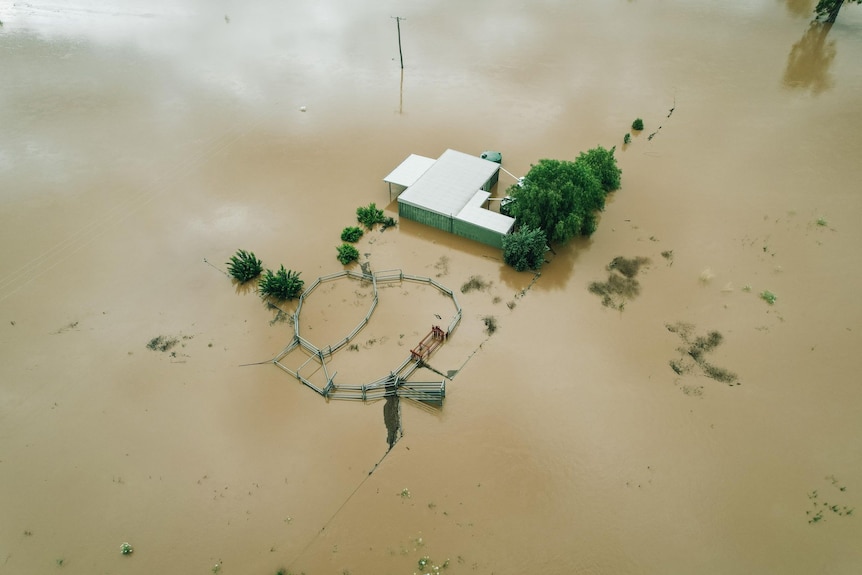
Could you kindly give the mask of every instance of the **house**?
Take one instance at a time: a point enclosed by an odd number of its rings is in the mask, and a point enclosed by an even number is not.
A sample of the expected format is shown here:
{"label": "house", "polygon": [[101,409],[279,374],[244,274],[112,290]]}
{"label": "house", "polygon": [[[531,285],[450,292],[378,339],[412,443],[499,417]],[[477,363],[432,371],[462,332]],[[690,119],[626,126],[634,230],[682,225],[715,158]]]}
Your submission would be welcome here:
{"label": "house", "polygon": [[513,230],[515,219],[485,208],[490,195],[490,190],[498,180],[500,167],[498,163],[453,150],[447,149],[437,160],[412,154],[383,179],[389,184],[391,194],[394,185],[398,193],[399,216],[498,248],[502,248],[502,238]]}

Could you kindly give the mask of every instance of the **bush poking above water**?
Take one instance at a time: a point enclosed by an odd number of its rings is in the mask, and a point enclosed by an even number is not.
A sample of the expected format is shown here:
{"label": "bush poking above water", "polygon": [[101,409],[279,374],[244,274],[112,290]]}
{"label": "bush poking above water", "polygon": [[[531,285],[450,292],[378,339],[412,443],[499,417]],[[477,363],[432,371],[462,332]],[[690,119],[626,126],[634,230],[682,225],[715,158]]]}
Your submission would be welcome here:
{"label": "bush poking above water", "polygon": [[776,295],[768,290],[764,290],[759,296],[770,305],[774,305],[777,299]]}
{"label": "bush poking above water", "polygon": [[257,259],[254,253],[239,249],[227,264],[229,274],[240,283],[245,283],[257,277],[261,274],[263,269],[261,260]]}
{"label": "bush poking above water", "polygon": [[277,272],[267,269],[264,275],[260,280],[259,285],[259,292],[262,298],[271,298],[279,300],[289,300],[294,299],[300,296],[304,287],[304,280],[299,278],[300,272],[295,272],[291,270],[286,270],[282,264]]}
{"label": "bush poking above water", "polygon": [[383,211],[377,208],[375,203],[372,203],[367,206],[357,208],[356,212],[358,221],[364,225],[369,230],[373,229],[374,225],[379,223],[382,224],[387,221]]}
{"label": "bush poking above water", "polygon": [[642,118],[638,118],[632,122],[632,130],[639,131],[643,130],[644,128],[644,124]]}
{"label": "bush poking above water", "polygon": [[354,261],[358,260],[359,256],[358,250],[352,245],[348,243],[345,243],[337,247],[337,258],[342,265],[347,265]]}
{"label": "bush poking above water", "polygon": [[362,237],[364,233],[362,229],[356,226],[353,226],[344,228],[341,234],[341,241],[355,243]]}

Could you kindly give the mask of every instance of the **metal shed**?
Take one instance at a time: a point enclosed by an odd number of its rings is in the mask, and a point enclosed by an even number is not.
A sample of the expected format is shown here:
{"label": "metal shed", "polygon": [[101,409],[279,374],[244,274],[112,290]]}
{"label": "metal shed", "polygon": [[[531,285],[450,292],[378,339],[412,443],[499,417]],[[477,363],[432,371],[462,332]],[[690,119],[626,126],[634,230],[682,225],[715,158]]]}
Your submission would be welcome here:
{"label": "metal shed", "polygon": [[432,164],[419,173],[429,159],[421,156],[411,155],[383,181],[391,184],[405,185],[406,189],[398,196],[399,216],[419,222],[467,238],[500,248],[503,236],[510,232],[514,224],[514,219],[481,207],[490,196],[489,191],[498,179],[500,164],[453,150],[448,149]]}

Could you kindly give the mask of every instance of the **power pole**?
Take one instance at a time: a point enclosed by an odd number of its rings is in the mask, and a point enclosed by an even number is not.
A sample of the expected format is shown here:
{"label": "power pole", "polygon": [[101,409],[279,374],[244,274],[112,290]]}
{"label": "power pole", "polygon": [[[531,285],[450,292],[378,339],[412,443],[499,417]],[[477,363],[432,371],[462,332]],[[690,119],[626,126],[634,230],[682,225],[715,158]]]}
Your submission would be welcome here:
{"label": "power pole", "polygon": [[406,18],[398,16],[390,18],[396,19],[398,35],[399,54],[400,58],[400,65],[402,70],[404,69],[403,58],[402,48],[401,44],[400,23],[402,19],[406,20]]}

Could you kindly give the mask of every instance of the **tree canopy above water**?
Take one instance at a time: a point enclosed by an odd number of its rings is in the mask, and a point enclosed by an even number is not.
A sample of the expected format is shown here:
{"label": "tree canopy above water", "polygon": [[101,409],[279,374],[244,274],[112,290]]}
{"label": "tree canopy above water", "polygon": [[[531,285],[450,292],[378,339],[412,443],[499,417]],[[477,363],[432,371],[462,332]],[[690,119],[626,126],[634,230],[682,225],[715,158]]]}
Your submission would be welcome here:
{"label": "tree canopy above water", "polygon": [[596,212],[604,210],[606,194],[619,187],[621,170],[617,167],[613,147],[609,150],[598,147],[580,154],[575,161],[543,159],[533,166],[520,183],[510,188],[509,193],[515,200],[509,209],[519,225],[542,231],[549,242],[564,243],[577,235],[588,236],[596,230]]}

